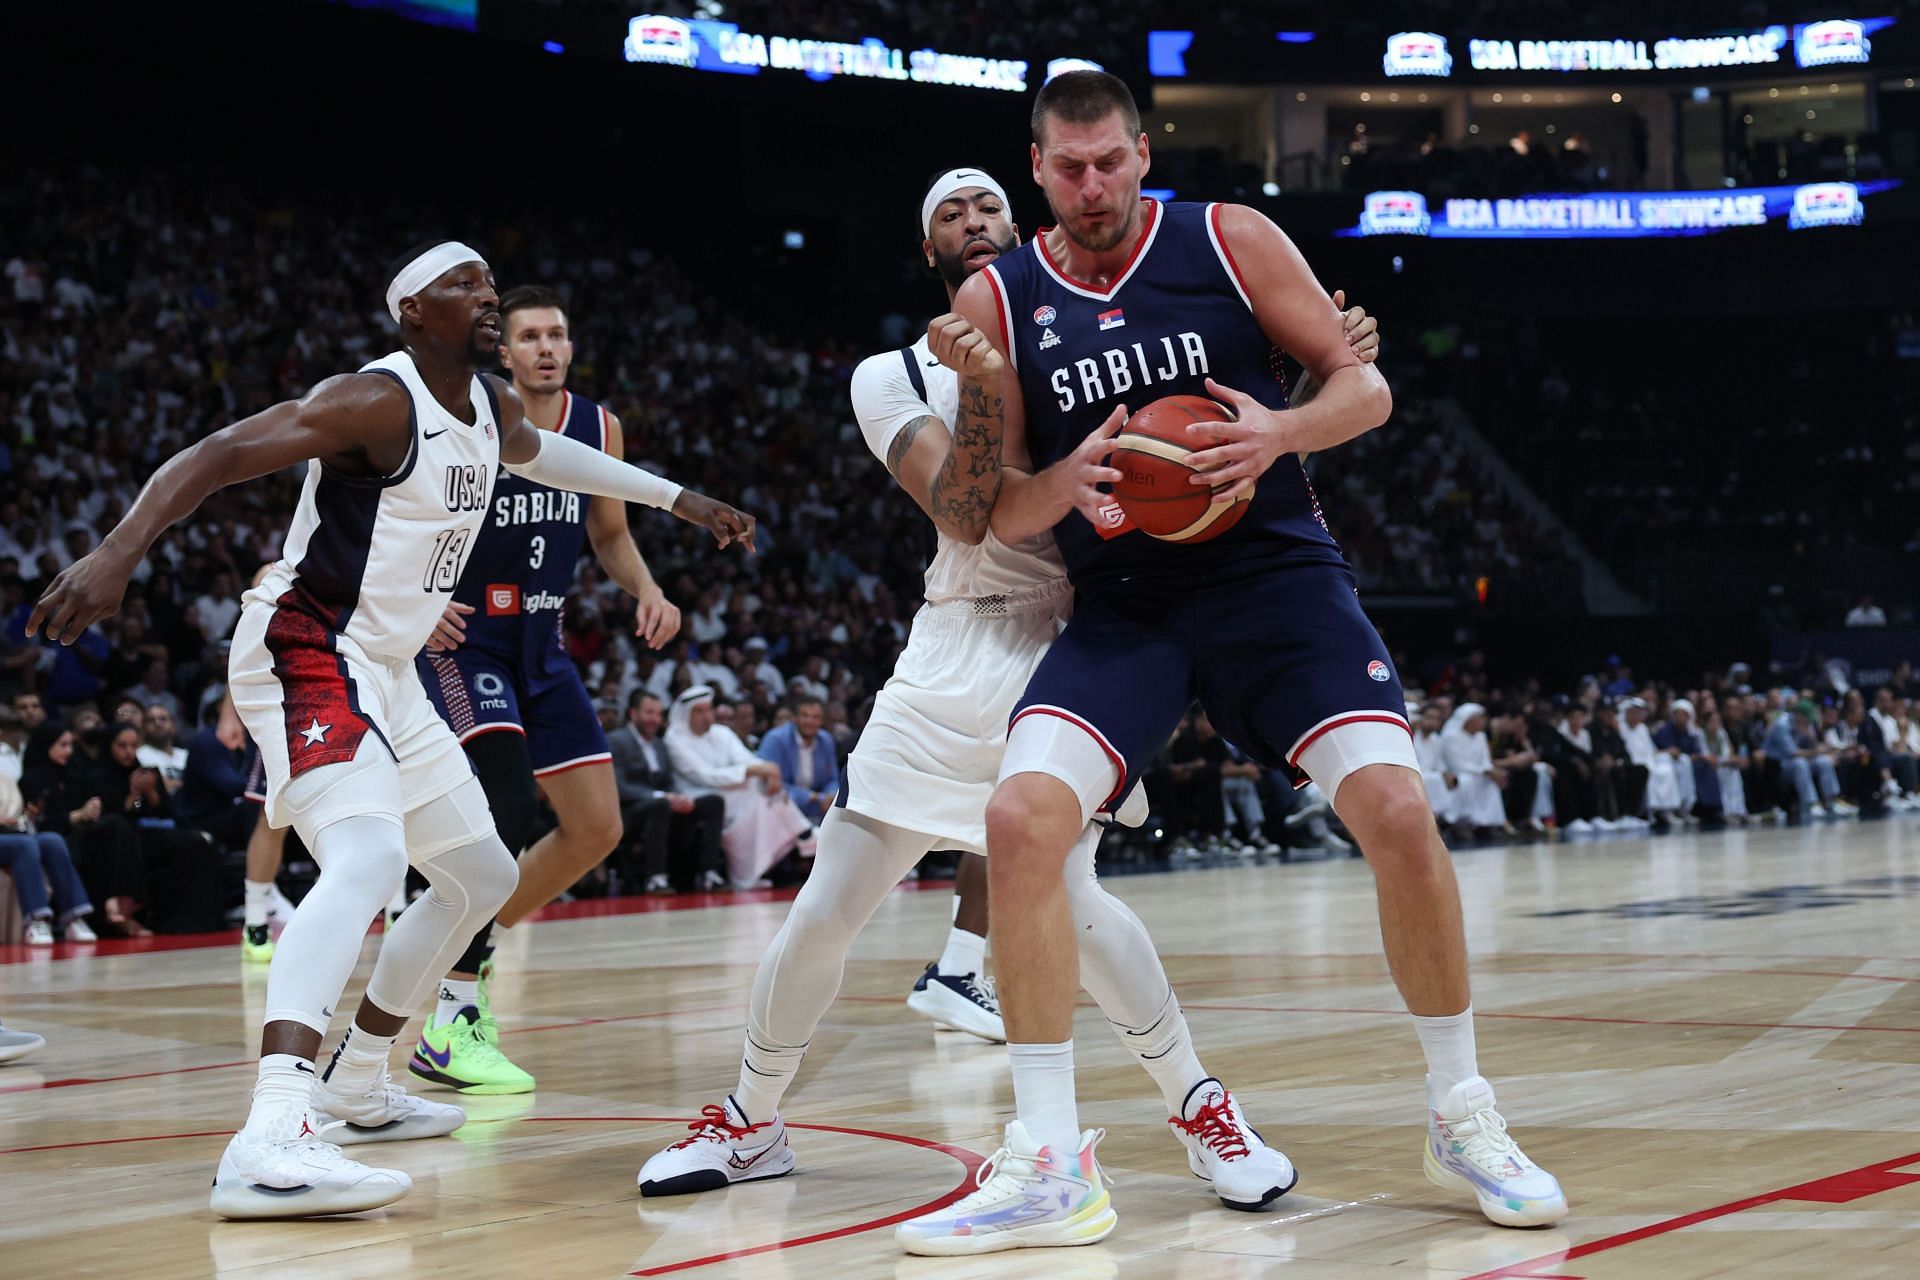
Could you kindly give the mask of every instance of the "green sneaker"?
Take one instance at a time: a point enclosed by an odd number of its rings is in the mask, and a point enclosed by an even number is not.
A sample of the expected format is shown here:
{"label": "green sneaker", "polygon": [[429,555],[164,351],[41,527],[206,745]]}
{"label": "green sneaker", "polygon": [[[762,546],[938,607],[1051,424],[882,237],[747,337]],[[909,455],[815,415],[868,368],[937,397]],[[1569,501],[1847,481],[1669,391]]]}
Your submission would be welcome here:
{"label": "green sneaker", "polygon": [[500,1027],[491,1010],[490,993],[490,981],[494,974],[494,965],[491,956],[480,965],[477,978],[477,1000],[476,1005],[479,1033],[488,1043],[498,1047],[500,1040]]}
{"label": "green sneaker", "polygon": [[482,1023],[472,1010],[463,1009],[453,1022],[437,1027],[430,1025],[424,1027],[407,1069],[417,1078],[446,1086],[464,1094],[499,1095],[532,1092],[536,1086],[534,1077],[510,1061],[484,1033]]}
{"label": "green sneaker", "polygon": [[242,939],[242,951],[243,961],[247,963],[263,964],[270,963],[274,953],[275,945],[267,925],[244,927]]}

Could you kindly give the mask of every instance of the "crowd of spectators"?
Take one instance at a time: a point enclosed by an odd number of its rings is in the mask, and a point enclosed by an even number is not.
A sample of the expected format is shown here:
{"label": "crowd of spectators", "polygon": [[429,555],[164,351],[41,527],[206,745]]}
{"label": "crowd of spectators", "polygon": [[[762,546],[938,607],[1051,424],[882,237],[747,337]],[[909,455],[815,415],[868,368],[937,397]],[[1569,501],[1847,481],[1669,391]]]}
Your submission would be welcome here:
{"label": "crowd of spectators", "polygon": [[[1470,328],[1442,324],[1418,335],[1417,346],[1437,353],[1411,380],[1460,401],[1478,428],[1535,490],[1631,588],[1670,611],[1693,608],[1692,581],[1660,591],[1677,558],[1709,558],[1721,583],[1746,563],[1783,574],[1797,560],[1820,582],[1799,598],[1822,612],[1810,621],[1837,622],[1890,555],[1920,551],[1920,408],[1911,373],[1895,353],[1901,321],[1847,314],[1790,325],[1704,326],[1681,343],[1638,342],[1631,364],[1618,359],[1619,330],[1568,321],[1549,326],[1522,321]],[[1702,376],[1706,369],[1751,370],[1748,377]],[[1564,465],[1569,450],[1578,450],[1580,466]],[[1861,574],[1850,591],[1847,570]]]}
{"label": "crowd of spectators", "polygon": [[[0,773],[20,784],[20,822],[67,844],[88,899],[32,906],[55,925],[129,932],[213,928],[225,917],[252,813],[241,801],[243,749],[224,699],[224,666],[242,584],[275,555],[302,476],[290,471],[214,496],[194,519],[164,534],[138,568],[122,612],[68,648],[24,638],[23,622],[48,579],[99,543],[159,461],[209,431],[379,355],[393,340],[372,279],[394,246],[415,238],[397,216],[348,195],[251,196],[219,183],[51,169],[28,173],[1,195],[0,295],[0,697],[13,711],[0,733]],[[837,770],[907,635],[933,533],[862,448],[845,385],[867,343],[774,334],[667,260],[586,219],[530,232],[509,218],[480,235],[503,283],[538,279],[568,294],[577,355],[571,384],[620,415],[630,455],[757,514],[760,555],[715,554],[703,532],[647,512],[634,517],[641,551],[685,616],[681,636],[657,654],[633,639],[633,606],[589,560],[566,607],[562,635],[612,731],[635,738],[622,789],[630,843],[615,864],[637,888],[700,887],[720,872],[700,803],[655,752],[661,707],[696,684],[715,690],[713,722],[761,754],[799,812],[817,822]],[[1411,376],[1392,425],[1307,464],[1366,591],[1485,595],[1516,608],[1578,609],[1577,577],[1562,541],[1501,500],[1480,464],[1429,412]],[[1167,770],[1176,809],[1220,814],[1174,824],[1266,851],[1288,817],[1317,834],[1323,817],[1231,750],[1200,720],[1188,726]],[[1614,422],[1545,380],[1540,395],[1579,432]],[[1401,349],[1428,362],[1441,349],[1423,337]],[[1611,484],[1603,465],[1573,483]]]}

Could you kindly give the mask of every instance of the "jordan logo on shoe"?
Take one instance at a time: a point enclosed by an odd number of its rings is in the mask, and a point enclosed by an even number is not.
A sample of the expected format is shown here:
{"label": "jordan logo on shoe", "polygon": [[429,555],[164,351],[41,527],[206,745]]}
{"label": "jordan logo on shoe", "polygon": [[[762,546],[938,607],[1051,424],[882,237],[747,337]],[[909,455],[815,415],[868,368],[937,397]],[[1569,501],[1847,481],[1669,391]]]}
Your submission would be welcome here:
{"label": "jordan logo on shoe", "polygon": [[313,1137],[317,1137],[315,1131],[311,1128],[310,1121],[307,1117],[303,1116],[302,1123],[302,1128],[298,1137],[302,1138]]}

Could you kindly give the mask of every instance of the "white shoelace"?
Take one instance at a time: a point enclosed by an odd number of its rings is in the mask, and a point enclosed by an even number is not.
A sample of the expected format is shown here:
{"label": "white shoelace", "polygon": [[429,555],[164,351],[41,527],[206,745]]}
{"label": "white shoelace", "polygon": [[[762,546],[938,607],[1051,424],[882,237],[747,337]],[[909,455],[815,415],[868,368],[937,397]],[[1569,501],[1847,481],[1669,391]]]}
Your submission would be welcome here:
{"label": "white shoelace", "polygon": [[970,992],[975,1000],[996,1010],[998,1009],[996,982],[992,977],[982,977],[978,975],[971,975],[965,980]]}
{"label": "white shoelace", "polygon": [[[1478,1164],[1485,1166],[1503,1161],[1510,1160],[1523,1169],[1531,1168],[1531,1163],[1508,1133],[1505,1119],[1493,1108],[1482,1108],[1462,1120],[1445,1122],[1449,1134],[1460,1136],[1463,1153]],[[1460,1134],[1458,1128],[1471,1124],[1475,1127],[1471,1133]]]}

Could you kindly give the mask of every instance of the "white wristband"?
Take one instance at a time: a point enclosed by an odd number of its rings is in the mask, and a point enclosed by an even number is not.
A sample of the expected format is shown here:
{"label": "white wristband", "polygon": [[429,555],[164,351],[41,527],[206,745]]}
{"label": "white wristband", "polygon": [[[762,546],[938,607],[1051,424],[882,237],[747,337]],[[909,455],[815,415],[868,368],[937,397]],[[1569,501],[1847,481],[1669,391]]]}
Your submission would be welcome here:
{"label": "white wristband", "polygon": [[534,457],[522,463],[502,463],[510,473],[553,488],[616,498],[624,501],[670,511],[682,493],[684,486],[613,457],[602,450],[558,433],[535,430],[541,445]]}

